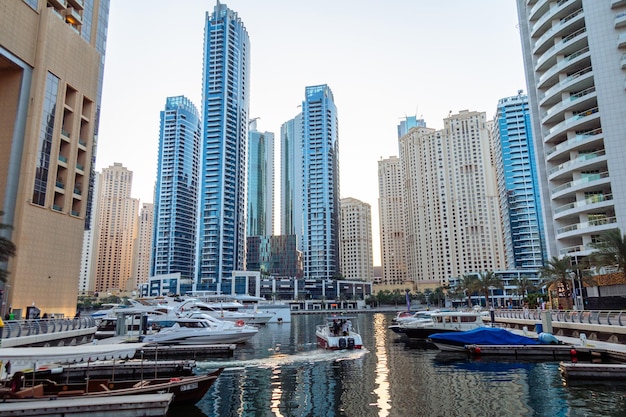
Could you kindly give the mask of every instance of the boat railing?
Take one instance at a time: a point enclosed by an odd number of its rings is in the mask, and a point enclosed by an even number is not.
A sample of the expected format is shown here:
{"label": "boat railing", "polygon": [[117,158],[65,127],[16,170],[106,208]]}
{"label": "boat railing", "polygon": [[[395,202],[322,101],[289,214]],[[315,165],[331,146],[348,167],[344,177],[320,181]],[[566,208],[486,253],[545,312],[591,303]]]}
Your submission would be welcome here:
{"label": "boat railing", "polygon": [[552,310],[530,309],[500,309],[495,311],[495,316],[503,318],[528,320],[541,321],[542,315],[546,312],[549,314],[553,322],[574,323],[598,325],[619,326],[626,326],[626,312],[622,311],[600,310]]}
{"label": "boat railing", "polygon": [[94,318],[90,317],[79,317],[75,318],[52,318],[40,319],[18,320],[8,320],[4,321],[4,327],[0,328],[0,338],[5,339],[20,337],[63,332],[68,331],[92,328],[96,326],[96,322]]}

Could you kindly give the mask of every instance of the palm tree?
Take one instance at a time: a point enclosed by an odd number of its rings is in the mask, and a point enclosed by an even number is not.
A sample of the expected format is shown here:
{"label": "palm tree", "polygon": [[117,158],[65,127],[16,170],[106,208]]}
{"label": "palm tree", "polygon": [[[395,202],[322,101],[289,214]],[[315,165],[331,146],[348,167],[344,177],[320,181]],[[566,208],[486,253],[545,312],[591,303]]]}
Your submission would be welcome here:
{"label": "palm tree", "polygon": [[[545,279],[541,282],[549,289],[553,286],[556,288],[557,295],[559,299],[559,302],[564,301],[566,305],[562,307],[570,309],[572,306],[572,290],[570,282],[571,264],[569,256],[561,258],[554,256],[540,269],[540,276]],[[549,290],[550,302],[552,306],[552,294]]]}
{"label": "palm tree", "polygon": [[590,263],[596,266],[600,266],[617,265],[618,271],[622,273],[626,272],[626,236],[622,236],[620,229],[613,229],[603,233],[597,242],[590,245],[592,247],[597,250],[590,254]]}
{"label": "palm tree", "polygon": [[[13,242],[6,238],[0,235],[0,262],[7,262],[10,257],[15,256],[16,252],[16,247]],[[8,271],[0,267],[0,282],[7,282]],[[0,223],[0,230],[7,229],[11,229],[12,227],[6,224]],[[4,212],[0,211],[0,217],[4,216]]]}
{"label": "palm tree", "polygon": [[503,288],[502,281],[497,277],[493,271],[488,270],[478,274],[476,277],[476,290],[481,293],[485,296],[486,304],[487,309],[490,307],[489,296],[489,291],[494,288]]}
{"label": "palm tree", "polygon": [[512,279],[512,284],[517,287],[516,293],[523,298],[527,296],[531,292],[536,289],[536,288],[532,281],[531,281],[527,276],[523,275],[518,278]]}
{"label": "palm tree", "polygon": [[472,307],[471,297],[472,293],[477,292],[477,277],[473,275],[464,275],[459,281],[457,288],[462,292],[467,295],[468,307]]}

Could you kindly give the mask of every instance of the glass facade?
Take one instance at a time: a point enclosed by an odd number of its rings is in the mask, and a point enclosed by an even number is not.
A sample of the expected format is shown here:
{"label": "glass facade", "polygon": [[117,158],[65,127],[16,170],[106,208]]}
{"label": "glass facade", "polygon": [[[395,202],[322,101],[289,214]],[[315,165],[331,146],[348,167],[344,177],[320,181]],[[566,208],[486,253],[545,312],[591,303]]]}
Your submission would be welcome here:
{"label": "glass facade", "polygon": [[498,104],[495,127],[502,155],[502,174],[499,182],[503,216],[507,220],[504,229],[507,238],[505,242],[508,266],[515,269],[540,268],[547,258],[537,173],[527,96],[521,95],[501,99]]}
{"label": "glass facade", "polygon": [[304,275],[307,279],[320,278],[333,278],[340,272],[339,229],[340,208],[339,199],[339,155],[337,117],[337,111],[331,89],[327,85],[307,86],[302,106],[303,112],[303,186],[301,191],[303,200],[303,235]]}
{"label": "glass facade", "polygon": [[245,247],[245,229],[248,121],[249,97],[249,39],[246,29],[236,13],[218,2],[212,14],[207,14],[205,25],[202,110],[203,122],[201,169],[200,218],[198,244],[198,267],[194,290],[213,290],[223,278],[230,277],[233,270],[242,270],[244,265]]}
{"label": "glass facade", "polygon": [[158,169],[155,195],[152,270],[152,275],[160,275],[180,272],[183,282],[193,280],[195,276],[195,256],[197,213],[197,204],[199,192],[199,167],[201,132],[199,113],[195,106],[185,96],[167,97],[165,109],[160,115],[160,136],[158,160]]}
{"label": "glass facade", "polygon": [[274,234],[274,225],[273,221],[274,213],[274,134],[270,132],[260,132],[256,130],[256,122],[252,122],[249,134],[248,149],[248,185],[247,208],[247,236],[269,236]]}

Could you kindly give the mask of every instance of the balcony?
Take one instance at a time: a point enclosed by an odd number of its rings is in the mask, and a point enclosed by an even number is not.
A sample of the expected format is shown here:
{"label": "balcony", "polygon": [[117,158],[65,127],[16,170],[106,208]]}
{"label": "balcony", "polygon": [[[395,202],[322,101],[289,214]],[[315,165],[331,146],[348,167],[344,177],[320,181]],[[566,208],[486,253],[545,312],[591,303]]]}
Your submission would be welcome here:
{"label": "balcony", "polygon": [[65,10],[65,15],[64,15],[66,22],[74,26],[77,26],[82,25],[82,17],[79,12],[75,9],[71,7],[70,7]]}
{"label": "balcony", "polygon": [[557,219],[566,215],[576,213],[576,212],[587,211],[601,207],[612,205],[613,198],[612,194],[598,194],[580,201],[572,202],[558,207],[554,209],[555,217]]}
{"label": "balcony", "polygon": [[67,0],[68,4],[72,7],[78,10],[84,10],[84,0]]}
{"label": "balcony", "polygon": [[71,138],[70,133],[67,131],[63,129],[61,129],[61,133],[63,137],[64,136],[69,139]]}
{"label": "balcony", "polygon": [[626,0],[611,0],[611,8],[617,8],[622,6],[626,6]]}
{"label": "balcony", "polygon": [[626,33],[623,33],[619,35],[617,45],[618,48],[626,48]]}
{"label": "balcony", "polygon": [[558,197],[558,194],[564,194],[568,191],[574,192],[576,189],[583,188],[589,184],[591,186],[600,181],[609,179],[609,172],[604,172],[596,174],[590,175],[585,177],[562,184],[552,189],[551,195],[553,199]]}
{"label": "balcony", "polygon": [[[592,229],[608,229],[613,227],[602,227],[605,226],[609,226],[615,224],[617,221],[616,217],[605,217],[603,218],[579,223],[570,225],[560,228],[556,230],[557,238],[561,238],[566,236],[561,236],[559,235],[570,234],[590,233],[597,231]],[[579,233],[571,233],[573,232],[581,232]]]}
{"label": "balcony", "polygon": [[616,29],[621,28],[626,26],[626,12],[619,12],[615,17],[614,22],[614,26]]}
{"label": "balcony", "polygon": [[596,152],[579,154],[578,157],[554,167],[549,170],[549,176],[551,180],[558,176],[559,173],[565,173],[570,171],[575,168],[581,169],[583,165],[587,165],[592,164],[595,162],[600,162],[596,159],[601,158],[603,162],[607,160],[604,158],[606,154],[605,150],[601,150]]}
{"label": "balcony", "polygon": [[548,149],[545,155],[549,156],[553,154],[557,155],[564,151],[568,150],[573,147],[583,143],[589,140],[594,137],[602,134],[602,128],[597,128],[583,133],[579,133],[573,138],[563,142],[556,146]]}
{"label": "balcony", "polygon": [[578,130],[582,130],[585,128],[592,128],[592,122],[599,117],[598,107],[594,107],[579,112],[549,129],[544,135],[544,143],[548,143],[552,140],[566,131],[575,129]]}
{"label": "balcony", "polygon": [[58,155],[58,160],[63,163],[66,164],[67,164],[68,160],[67,157],[66,157],[62,155]]}

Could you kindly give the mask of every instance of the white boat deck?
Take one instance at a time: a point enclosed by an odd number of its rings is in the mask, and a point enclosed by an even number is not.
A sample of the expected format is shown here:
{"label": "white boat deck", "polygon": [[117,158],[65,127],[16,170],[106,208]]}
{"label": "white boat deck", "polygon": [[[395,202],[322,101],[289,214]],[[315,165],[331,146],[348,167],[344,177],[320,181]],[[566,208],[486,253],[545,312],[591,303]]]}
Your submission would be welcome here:
{"label": "white boat deck", "polygon": [[37,400],[0,403],[0,415],[4,417],[57,416],[76,417],[83,416],[140,417],[165,416],[174,395],[170,393],[162,394],[148,394],[91,398],[87,397],[50,400]]}

